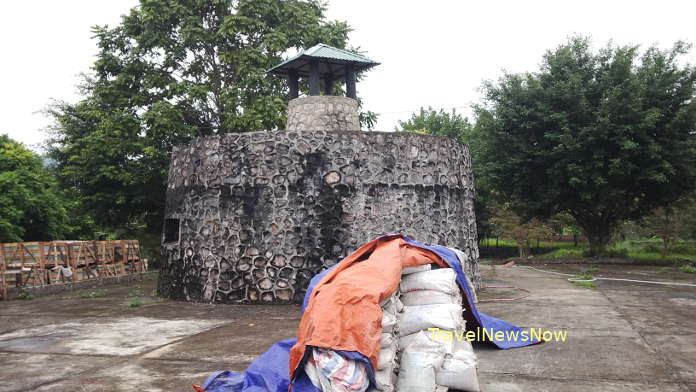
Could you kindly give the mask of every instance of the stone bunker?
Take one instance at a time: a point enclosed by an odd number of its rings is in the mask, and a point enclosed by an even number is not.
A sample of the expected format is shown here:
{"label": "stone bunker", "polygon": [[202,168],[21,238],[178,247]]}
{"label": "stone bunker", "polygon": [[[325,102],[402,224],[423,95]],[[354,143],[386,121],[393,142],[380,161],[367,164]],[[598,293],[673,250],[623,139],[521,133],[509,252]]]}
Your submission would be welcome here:
{"label": "stone bunker", "polygon": [[[290,100],[287,131],[255,132],[199,138],[172,151],[162,243],[163,262],[158,287],[160,295],[174,299],[201,302],[247,303],[285,303],[302,301],[309,281],[317,273],[332,266],[363,244],[383,234],[401,233],[426,244],[451,246],[462,250],[468,259],[463,263],[475,285],[479,284],[477,265],[478,252],[473,201],[474,191],[468,147],[452,139],[411,133],[363,132],[359,130],[357,101],[351,97],[319,96],[318,71],[323,68],[311,66],[310,81],[313,95]],[[282,65],[290,69],[290,86],[297,83],[298,72],[305,63],[300,62],[297,69],[290,60]],[[349,94],[354,95],[354,69],[352,63],[345,66]]]}

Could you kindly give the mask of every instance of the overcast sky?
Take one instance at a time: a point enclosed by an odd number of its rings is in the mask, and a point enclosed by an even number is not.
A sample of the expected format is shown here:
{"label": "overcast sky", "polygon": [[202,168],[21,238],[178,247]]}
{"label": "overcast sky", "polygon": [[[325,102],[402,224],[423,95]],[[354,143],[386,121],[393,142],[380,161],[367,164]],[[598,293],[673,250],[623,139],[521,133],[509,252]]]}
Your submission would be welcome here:
{"label": "overcast sky", "polygon": [[[511,72],[534,71],[545,51],[560,44],[570,35],[577,33],[592,36],[596,46],[602,46],[612,38],[616,44],[655,44],[668,48],[676,40],[696,41],[694,22],[696,2],[690,0],[674,1],[612,1],[608,0],[558,1],[478,1],[334,0],[329,3],[328,17],[348,22],[354,29],[349,43],[366,51],[369,57],[381,62],[358,87],[358,93],[364,100],[366,108],[381,114],[376,130],[393,130],[398,120],[407,118],[420,107],[455,108],[465,112],[470,104],[479,100],[481,81],[499,77],[504,69]],[[80,73],[89,71],[97,49],[89,28],[96,24],[118,24],[121,15],[137,4],[137,0],[0,1],[0,36],[3,54],[0,64],[0,132],[29,145],[40,144],[45,138],[44,128],[51,122],[39,112],[54,99],[76,102],[79,98],[75,89]],[[688,60],[696,64],[696,50],[692,50]]]}

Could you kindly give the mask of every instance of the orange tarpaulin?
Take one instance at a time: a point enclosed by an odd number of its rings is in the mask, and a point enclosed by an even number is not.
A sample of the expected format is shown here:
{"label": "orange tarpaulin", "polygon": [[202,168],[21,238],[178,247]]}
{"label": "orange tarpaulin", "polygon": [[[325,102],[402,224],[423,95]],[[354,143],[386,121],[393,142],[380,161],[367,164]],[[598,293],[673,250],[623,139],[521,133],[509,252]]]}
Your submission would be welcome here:
{"label": "orange tarpaulin", "polygon": [[290,352],[289,370],[291,379],[294,372],[304,355],[307,346],[328,347],[334,350],[355,351],[367,356],[376,370],[382,330],[382,310],[379,304],[395,293],[399,285],[403,268],[433,263],[443,267],[449,267],[441,258],[431,251],[410,244],[399,236],[385,236],[369,242],[343,260],[320,281],[313,291],[298,328],[297,341]]}

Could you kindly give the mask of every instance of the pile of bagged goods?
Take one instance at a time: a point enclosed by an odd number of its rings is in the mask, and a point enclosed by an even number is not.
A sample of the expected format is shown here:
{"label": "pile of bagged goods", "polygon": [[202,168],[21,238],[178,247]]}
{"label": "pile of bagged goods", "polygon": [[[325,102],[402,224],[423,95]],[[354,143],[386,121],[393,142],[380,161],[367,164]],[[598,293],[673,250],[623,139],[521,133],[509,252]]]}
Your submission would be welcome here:
{"label": "pile of bagged goods", "polygon": [[520,332],[522,328],[478,311],[475,290],[465,268],[470,256],[452,248],[425,245],[396,234],[382,236],[366,244],[331,268],[316,275],[310,283],[302,307],[302,315],[296,337],[277,342],[258,358],[242,373],[223,371],[212,374],[202,386],[193,386],[197,392],[394,392],[411,392],[480,391],[476,358],[466,332],[466,318],[470,330],[488,330],[493,337],[500,333],[502,337],[486,341],[498,348],[507,349],[537,344],[542,341],[532,339],[524,341],[506,337],[508,332]]}
{"label": "pile of bagged goods", "polygon": [[[428,264],[404,269],[399,290],[380,304],[382,309],[382,332],[378,365],[375,374],[376,387],[369,391],[398,392],[444,392],[451,390],[476,392],[480,390],[477,376],[476,359],[471,343],[464,337],[465,323],[463,318],[462,293],[456,281],[456,272],[450,268],[438,268]],[[314,385],[324,392],[367,391],[370,384],[366,368],[356,361],[344,358],[332,351],[314,348],[311,359],[305,364],[305,370]]]}

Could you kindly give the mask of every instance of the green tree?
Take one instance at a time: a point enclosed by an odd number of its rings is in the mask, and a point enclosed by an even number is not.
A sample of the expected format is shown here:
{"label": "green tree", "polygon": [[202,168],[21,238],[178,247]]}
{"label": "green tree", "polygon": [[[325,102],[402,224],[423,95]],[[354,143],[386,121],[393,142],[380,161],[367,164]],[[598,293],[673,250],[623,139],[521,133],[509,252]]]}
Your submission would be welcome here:
{"label": "green tree", "polygon": [[6,135],[0,135],[0,242],[12,242],[49,240],[61,238],[71,231],[66,203],[62,198],[54,180],[48,170],[44,168],[42,159],[36,154]]}
{"label": "green tree", "polygon": [[528,220],[523,219],[512,211],[508,205],[501,205],[495,207],[495,212],[491,220],[492,223],[495,227],[495,233],[505,239],[515,241],[518,247],[519,257],[524,258],[531,255],[531,249],[530,242],[542,238],[548,238],[553,234],[553,230],[545,223],[535,218]]}
{"label": "green tree", "polygon": [[441,109],[438,111],[429,106],[428,109],[421,108],[419,112],[412,114],[411,118],[405,121],[399,121],[399,127],[395,127],[397,131],[416,132],[421,132],[433,135],[450,137],[458,140],[462,140],[472,127],[467,118],[453,110],[451,113],[445,111]]}
{"label": "green tree", "polygon": [[195,137],[226,133],[278,129],[284,127],[286,106],[285,101],[287,87],[284,80],[267,76],[264,71],[280,62],[288,50],[309,47],[321,42],[341,48],[345,47],[349,28],[346,23],[325,20],[323,3],[315,0],[215,0],[203,1],[181,0],[141,0],[140,5],[129,12],[116,27],[95,27],[94,32],[100,49],[93,67],[94,75],[85,79],[80,91],[85,98],[76,104],[57,102],[48,110],[55,120],[49,154],[57,163],[57,173],[62,185],[72,190],[101,227],[141,227],[143,222],[153,233],[161,227],[167,171],[171,146],[188,142]]}
{"label": "green tree", "polygon": [[490,120],[485,129],[487,167],[494,187],[511,205],[514,210],[526,218],[535,217],[543,220],[553,214],[566,212],[572,215],[583,230],[590,244],[590,254],[603,255],[613,233],[623,220],[639,217],[655,208],[668,205],[694,189],[696,182],[696,89],[696,69],[691,65],[680,66],[680,59],[691,48],[681,42],[666,51],[652,46],[641,54],[638,47],[609,45],[594,53],[587,38],[576,37],[544,55],[540,69],[535,73],[506,74],[496,83],[488,82],[485,87],[486,107],[482,109]]}
{"label": "green tree", "polygon": [[688,238],[690,229],[694,224],[694,213],[696,209],[696,204],[692,198],[685,197],[667,206],[657,208],[644,218],[643,224],[650,234],[657,236],[662,239],[663,245],[661,251],[662,258],[666,258],[671,249],[679,239]]}

